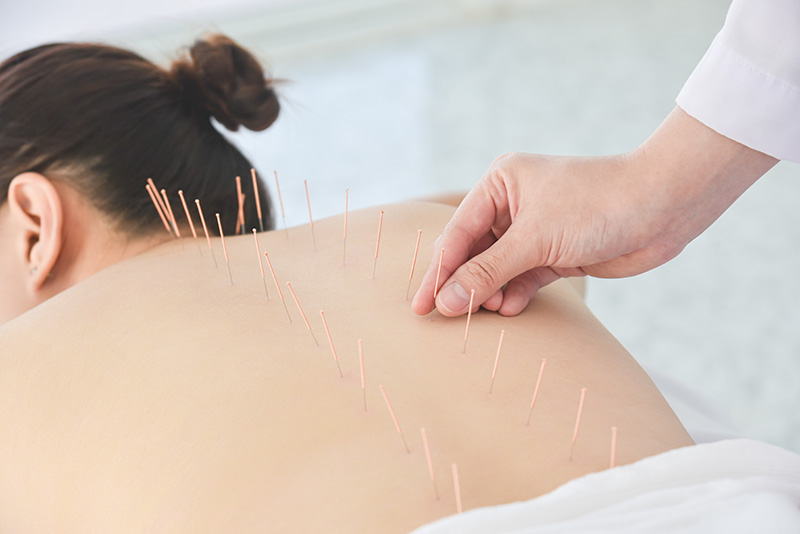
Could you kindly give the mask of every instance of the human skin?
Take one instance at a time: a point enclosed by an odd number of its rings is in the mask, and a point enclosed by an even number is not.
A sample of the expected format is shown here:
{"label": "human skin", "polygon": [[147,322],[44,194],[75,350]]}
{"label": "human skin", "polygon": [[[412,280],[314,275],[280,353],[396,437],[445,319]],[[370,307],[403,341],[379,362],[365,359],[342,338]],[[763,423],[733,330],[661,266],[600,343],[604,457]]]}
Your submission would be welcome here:
{"label": "human skin", "polygon": [[12,319],[108,266],[149,249],[166,239],[163,234],[134,237],[114,230],[108,217],[101,214],[63,177],[56,173],[48,173],[48,177],[31,171],[17,175],[10,185],[7,200],[0,205],[0,293],[0,325]]}
{"label": "human skin", "polygon": [[[617,463],[624,464],[693,442],[643,370],[593,316],[570,285],[562,281],[547,288],[519,315],[510,319],[483,311],[473,315],[466,352],[462,354],[465,319],[410,314],[405,296],[417,230],[423,229],[422,246],[429,247],[453,212],[451,207],[421,203],[370,208],[348,214],[347,265],[342,265],[342,216],[315,222],[316,253],[308,226],[258,235],[261,252],[268,251],[292,318],[291,324],[266,269],[270,300],[266,298],[252,235],[225,237],[234,282],[231,286],[219,238],[213,242],[219,266],[216,270],[204,241],[172,241],[108,267],[0,328],[0,531],[163,532],[273,531],[278,532],[405,532],[456,511],[450,465],[457,462],[464,509],[535,498],[574,478],[609,467],[610,426],[618,426]],[[421,426],[428,432],[440,501],[434,496],[420,435]],[[580,388],[588,389],[573,460],[568,460]],[[411,452],[407,454],[378,387],[384,384]],[[542,357],[547,363],[530,426],[525,424]],[[344,376],[340,377],[321,324],[319,310],[324,310]],[[290,280],[320,346],[315,344],[286,288]],[[364,411],[356,340],[363,339],[367,407]],[[376,276],[372,278],[379,208],[385,210]],[[488,393],[500,330],[506,331],[492,394]]]}
{"label": "human skin", "polygon": [[[752,184],[779,161],[717,133],[676,107],[648,140],[631,153],[604,157],[559,157],[528,154],[506,154],[496,159],[479,183],[468,194],[436,243],[423,282],[413,301],[413,311],[424,316],[435,307],[446,316],[466,314],[470,289],[475,289],[474,303],[510,316],[519,313],[540,288],[561,277],[589,275],[606,278],[628,277],[645,272],[670,260],[717,219]],[[435,301],[434,294],[440,249],[445,249]]]}

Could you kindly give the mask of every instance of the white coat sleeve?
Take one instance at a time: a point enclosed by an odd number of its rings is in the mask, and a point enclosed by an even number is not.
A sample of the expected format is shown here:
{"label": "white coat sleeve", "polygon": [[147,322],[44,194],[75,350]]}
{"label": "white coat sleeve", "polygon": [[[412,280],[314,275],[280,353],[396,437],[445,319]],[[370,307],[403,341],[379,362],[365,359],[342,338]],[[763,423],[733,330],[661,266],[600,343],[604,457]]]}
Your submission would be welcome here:
{"label": "white coat sleeve", "polygon": [[690,115],[721,134],[745,145],[779,159],[800,163],[800,0],[733,0],[723,27],[677,97],[677,104]]}

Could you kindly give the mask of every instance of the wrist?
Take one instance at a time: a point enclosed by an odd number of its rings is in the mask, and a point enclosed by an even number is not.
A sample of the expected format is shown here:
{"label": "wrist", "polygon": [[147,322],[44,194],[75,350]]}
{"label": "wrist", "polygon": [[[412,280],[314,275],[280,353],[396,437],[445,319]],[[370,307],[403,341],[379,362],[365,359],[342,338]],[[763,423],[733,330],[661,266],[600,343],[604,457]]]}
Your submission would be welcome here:
{"label": "wrist", "polygon": [[653,245],[663,248],[671,256],[675,255],[716,220],[739,196],[778,161],[773,158],[730,139],[714,131],[676,107],[647,141],[628,155],[633,179],[639,183],[632,189],[640,194],[635,201],[649,216],[648,238]]}

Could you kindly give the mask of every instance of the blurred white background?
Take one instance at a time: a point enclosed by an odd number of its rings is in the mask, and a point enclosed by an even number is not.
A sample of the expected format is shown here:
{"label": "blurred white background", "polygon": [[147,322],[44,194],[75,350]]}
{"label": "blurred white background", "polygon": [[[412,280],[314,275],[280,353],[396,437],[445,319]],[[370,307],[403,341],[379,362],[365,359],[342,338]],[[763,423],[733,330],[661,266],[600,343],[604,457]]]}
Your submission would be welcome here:
{"label": "blurred white background", "polygon": [[[0,49],[2,56],[44,41],[98,39],[134,49],[161,61],[205,31],[222,31],[256,51],[276,77],[291,80],[278,86],[284,104],[281,117],[267,133],[234,135],[271,185],[271,169],[279,170],[289,225],[308,222],[302,179],[309,179],[315,219],[342,212],[345,187],[350,189],[350,209],[472,187],[496,155],[510,151],[584,155],[624,152],[640,144],[674,106],[674,98],[724,21],[729,0],[441,0],[179,0],[143,0],[134,4],[93,0],[22,2],[2,1]],[[633,279],[590,281],[588,302],[598,316],[644,366],[670,374],[720,402],[743,433],[800,452],[800,313],[798,309],[800,258],[800,174],[796,165],[780,163],[677,259],[658,270]]]}

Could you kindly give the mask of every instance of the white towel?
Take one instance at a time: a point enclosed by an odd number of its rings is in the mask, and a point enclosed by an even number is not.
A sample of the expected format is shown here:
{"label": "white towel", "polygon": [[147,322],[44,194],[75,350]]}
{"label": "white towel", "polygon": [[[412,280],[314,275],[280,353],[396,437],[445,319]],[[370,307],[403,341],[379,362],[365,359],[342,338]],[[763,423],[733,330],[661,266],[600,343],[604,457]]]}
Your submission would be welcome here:
{"label": "white towel", "polygon": [[417,529],[414,534],[463,533],[531,534],[548,533],[641,533],[645,532],[718,533],[745,533],[800,534],[800,456],[776,446],[748,439],[735,439],[697,445],[674,450],[627,465],[592,474],[570,481],[550,493],[529,501],[477,509],[443,519]]}

